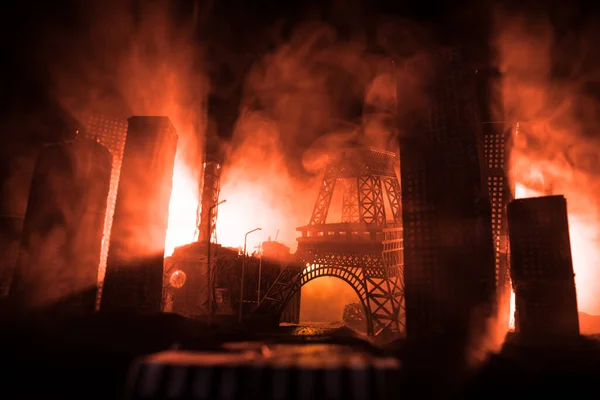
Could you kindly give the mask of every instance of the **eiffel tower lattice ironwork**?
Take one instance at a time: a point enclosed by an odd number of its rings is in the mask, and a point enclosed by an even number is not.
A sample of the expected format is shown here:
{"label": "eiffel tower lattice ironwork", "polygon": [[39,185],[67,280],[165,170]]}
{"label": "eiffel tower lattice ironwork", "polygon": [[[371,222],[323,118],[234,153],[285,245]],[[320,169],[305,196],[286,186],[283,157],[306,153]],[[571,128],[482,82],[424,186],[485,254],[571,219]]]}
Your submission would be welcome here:
{"label": "eiffel tower lattice ironwork", "polygon": [[[397,333],[404,332],[404,296],[401,194],[399,181],[394,168],[395,153],[367,148],[354,148],[343,151],[326,168],[317,199],[309,224],[296,229],[302,233],[298,239],[298,248],[295,261],[284,268],[259,305],[257,312],[279,318],[290,298],[306,283],[321,276],[334,276],[346,281],[356,292],[365,311],[368,335],[378,335],[384,328]],[[335,187],[338,182],[343,184],[342,221],[337,223],[326,223]],[[386,218],[385,194],[390,215]]]}

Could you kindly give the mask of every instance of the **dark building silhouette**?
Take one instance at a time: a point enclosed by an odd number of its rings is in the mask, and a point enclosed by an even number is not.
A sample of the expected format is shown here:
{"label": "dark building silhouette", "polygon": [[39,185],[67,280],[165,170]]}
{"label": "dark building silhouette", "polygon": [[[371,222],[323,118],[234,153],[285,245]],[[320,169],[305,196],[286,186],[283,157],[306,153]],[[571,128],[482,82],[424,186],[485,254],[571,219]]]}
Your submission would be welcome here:
{"label": "dark building silhouette", "polygon": [[95,291],[97,287],[97,277],[112,159],[108,150],[94,139],[83,137],[78,137],[72,141],[45,146],[40,152],[36,162],[23,229],[23,235],[16,269],[10,292],[10,298],[18,309],[30,310],[56,303],[68,297],[69,302],[63,302],[60,308],[66,312],[93,312],[95,304]]}
{"label": "dark building silhouette", "polygon": [[8,294],[18,256],[24,220],[23,216],[9,214],[0,216],[0,298],[8,296]]}
{"label": "dark building silhouette", "polygon": [[[209,282],[207,274],[207,250],[206,243],[196,242],[175,248],[173,255],[165,259],[165,277],[170,280],[164,283],[168,290],[165,294],[169,295],[168,302],[164,303],[165,309],[188,317],[207,317],[208,305]],[[213,275],[213,283],[216,271],[222,269],[223,265],[239,259],[238,251],[226,248],[213,244],[212,264],[215,271]],[[176,274],[183,274],[185,280],[180,287],[174,287],[173,278]],[[237,269],[241,269],[241,262],[237,262]]]}
{"label": "dark building silhouette", "polygon": [[119,180],[127,131],[127,119],[112,117],[100,114],[94,114],[89,117],[87,128],[87,132],[100,140],[98,141],[109,150],[112,156],[112,167],[110,185],[108,197],[100,262],[99,267],[99,285],[97,299],[97,307],[99,307],[107,260],[113,219],[116,202]]}
{"label": "dark building silhouette", "polygon": [[0,157],[4,159],[0,162],[0,271],[0,299],[8,295],[18,256],[31,181],[38,153],[40,149],[32,146],[25,149],[3,149],[6,153]]}
{"label": "dark building silhouette", "polygon": [[508,215],[511,256],[511,276],[515,290],[516,327],[522,338],[538,343],[560,339],[577,337],[579,333],[578,311],[567,216],[567,202],[563,196],[546,196],[542,197],[515,200],[508,204]]}
{"label": "dark building silhouette", "polygon": [[[482,308],[490,313],[495,293],[494,257],[491,224],[491,208],[488,192],[483,138],[476,94],[476,67],[462,60],[460,51],[448,49],[413,62],[405,68],[417,68],[433,71],[423,90],[428,96],[427,106],[412,115],[414,121],[409,133],[401,135],[400,144],[403,225],[404,231],[404,268],[407,336],[412,339],[421,339],[431,336],[449,335],[463,337],[470,328],[474,311]],[[403,110],[397,110],[401,118]]]}
{"label": "dark building silhouette", "polygon": [[[207,249],[205,244],[196,242],[176,248],[172,256],[165,259],[166,287],[165,309],[189,317],[206,317],[208,283],[206,272]],[[262,259],[257,256],[248,256],[245,261],[246,269],[244,288],[244,315],[248,318],[257,305],[259,296],[263,299],[281,271],[292,258],[289,247],[277,242],[269,241],[263,243],[263,255]],[[225,248],[213,243],[214,282],[215,308],[215,315],[228,313],[233,315],[238,313],[241,279],[242,256],[238,249]],[[300,291],[290,301],[284,311],[280,322],[298,323],[300,310]],[[186,277],[178,283],[176,277],[181,274]],[[259,291],[259,275],[260,277],[260,294]]]}
{"label": "dark building silhouette", "polygon": [[112,312],[152,313],[160,311],[162,294],[164,249],[168,222],[168,212],[172,186],[173,169],[178,137],[168,117],[152,117],[136,116],[128,119],[128,129],[123,158],[111,235],[106,272],[100,310]]}
{"label": "dark building silhouette", "polygon": [[497,295],[497,304],[501,326],[508,326],[510,317],[510,292],[511,288],[509,260],[508,223],[506,213],[507,205],[513,198],[514,189],[510,184],[508,173],[508,148],[515,126],[501,122],[496,123],[483,123],[485,157],[488,171],[487,184],[491,204],[492,218],[492,227],[495,262],[495,276]]}

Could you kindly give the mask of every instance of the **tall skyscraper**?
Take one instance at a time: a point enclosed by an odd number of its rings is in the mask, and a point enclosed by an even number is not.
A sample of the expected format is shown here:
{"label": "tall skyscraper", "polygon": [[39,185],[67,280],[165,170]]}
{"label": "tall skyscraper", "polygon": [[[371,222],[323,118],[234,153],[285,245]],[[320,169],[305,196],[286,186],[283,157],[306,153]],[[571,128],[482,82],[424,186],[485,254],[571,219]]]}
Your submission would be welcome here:
{"label": "tall skyscraper", "polygon": [[114,312],[149,313],[160,311],[163,279],[163,261],[175,156],[178,137],[168,117],[136,116],[128,119],[128,129],[119,181],[119,186],[111,234],[106,273],[101,303],[101,310]]}
{"label": "tall skyscraper", "polygon": [[108,254],[110,239],[119,181],[127,131],[127,120],[123,118],[117,118],[99,114],[93,114],[89,119],[86,127],[89,134],[97,138],[99,142],[109,150],[112,156],[112,167],[105,219],[100,262],[98,269],[98,290],[96,307],[99,308]]}
{"label": "tall skyscraper", "polygon": [[27,311],[60,304],[59,308],[66,312],[94,312],[97,287],[97,267],[99,261],[111,167],[111,156],[106,148],[91,138],[78,137],[72,141],[44,146],[40,152],[35,166],[24,224],[22,240],[17,265],[9,295],[16,308]]}
{"label": "tall skyscraper", "polygon": [[417,120],[410,132],[400,137],[401,178],[403,211],[406,312],[407,336],[418,340],[430,336],[458,335],[462,337],[468,333],[474,311],[482,307],[490,311],[495,291],[494,262],[491,223],[491,209],[486,180],[487,176],[475,87],[476,67],[462,60],[460,50],[448,49],[419,61],[434,72],[423,89],[428,98],[428,107],[412,118]]}
{"label": "tall skyscraper", "polygon": [[513,198],[514,189],[510,185],[508,171],[508,145],[515,128],[512,124],[499,123],[484,123],[483,127],[485,150],[485,157],[488,169],[487,185],[492,207],[492,230],[494,242],[495,268],[495,274],[499,317],[503,326],[508,326],[510,317],[509,312],[510,292],[511,288],[510,279],[509,256],[508,225],[506,213],[507,205]]}

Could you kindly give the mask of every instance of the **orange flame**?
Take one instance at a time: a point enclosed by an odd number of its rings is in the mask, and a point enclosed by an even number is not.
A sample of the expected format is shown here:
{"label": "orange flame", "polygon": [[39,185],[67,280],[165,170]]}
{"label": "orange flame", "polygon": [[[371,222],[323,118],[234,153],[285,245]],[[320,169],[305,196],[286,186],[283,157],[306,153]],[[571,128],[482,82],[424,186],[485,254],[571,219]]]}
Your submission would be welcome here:
{"label": "orange flame", "polygon": [[196,231],[196,214],[198,203],[198,196],[197,192],[198,184],[195,180],[190,169],[181,159],[177,158],[175,163],[173,177],[173,184],[169,209],[168,227],[165,245],[165,257],[172,255],[175,247],[190,243],[195,239]]}
{"label": "orange flame", "polygon": [[[595,265],[596,267],[595,259],[597,252],[595,243],[596,223],[583,215],[569,212],[568,219],[573,264],[579,309],[595,311],[594,306],[596,286],[590,279],[594,278]],[[515,189],[515,198],[525,198],[542,196],[543,194],[528,188],[521,184],[517,183]],[[510,328],[514,330],[515,295],[514,291],[511,294],[511,309]]]}
{"label": "orange flame", "polygon": [[[503,9],[496,9],[493,41],[502,78],[498,82],[498,117],[506,121],[525,121],[523,133],[515,132],[510,151],[510,173],[511,183],[516,186],[515,198],[538,196],[542,194],[524,188],[540,185],[567,199],[570,240],[579,311],[594,314],[600,314],[600,301],[597,295],[600,276],[598,243],[598,182],[595,162],[598,146],[593,134],[598,130],[597,96],[583,89],[595,82],[596,76],[583,61],[588,56],[587,45],[592,43],[584,32],[577,40],[581,47],[569,45],[554,30],[552,22],[546,16],[513,13]],[[556,71],[570,71],[566,75]]]}
{"label": "orange flame", "polygon": [[[220,199],[228,200],[219,207],[216,226],[217,240],[221,245],[229,247],[243,247],[246,233],[260,226],[261,230],[247,236],[247,250],[251,255],[262,242],[270,237],[289,246],[293,252],[296,246],[296,227],[306,224],[313,198],[313,191],[309,192],[310,196],[304,197],[303,184],[296,182],[287,173],[279,151],[257,152],[253,141],[248,141],[242,145],[238,154],[234,154],[230,163],[225,165],[221,183]],[[169,222],[165,247],[165,256],[171,255],[176,247],[190,243],[197,237],[196,216],[199,201],[198,184],[191,167],[178,157],[175,164],[169,212]]]}

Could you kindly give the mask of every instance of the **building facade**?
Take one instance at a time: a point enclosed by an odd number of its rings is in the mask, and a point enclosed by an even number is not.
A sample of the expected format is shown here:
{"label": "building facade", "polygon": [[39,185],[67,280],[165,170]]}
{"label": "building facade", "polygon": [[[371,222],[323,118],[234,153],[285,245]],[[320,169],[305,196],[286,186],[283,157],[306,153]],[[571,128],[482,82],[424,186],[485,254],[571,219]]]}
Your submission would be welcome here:
{"label": "building facade", "polygon": [[515,290],[516,328],[522,338],[536,343],[573,338],[579,336],[579,327],[577,301],[571,252],[567,213],[567,201],[562,195],[513,200],[508,206],[508,215],[511,257],[511,276]]}
{"label": "building facade", "polygon": [[404,272],[407,336],[417,340],[429,337],[467,335],[475,312],[482,309],[489,315],[495,294],[495,274],[491,219],[492,214],[486,179],[487,172],[476,88],[476,67],[462,59],[458,49],[446,49],[412,63],[424,63],[420,68],[432,70],[431,76],[423,87],[424,94],[428,97],[427,106],[415,113],[410,131],[400,136],[400,161],[404,239]]}
{"label": "building facade", "polygon": [[112,166],[109,190],[108,195],[100,261],[98,269],[98,283],[97,308],[99,308],[106,267],[111,232],[116,201],[120,174],[127,131],[127,120],[123,118],[110,117],[102,114],[92,114],[88,120],[86,128],[89,135],[94,137],[109,150],[112,156]]}
{"label": "building facade", "polygon": [[178,138],[175,130],[168,117],[151,117],[136,116],[128,119],[127,137],[124,150],[113,222],[101,303],[101,310],[135,313],[148,313],[159,312],[161,308],[164,252],[175,157]]}
{"label": "building facade", "polygon": [[502,122],[496,123],[483,123],[484,147],[488,173],[487,180],[488,191],[491,202],[492,218],[492,229],[494,244],[495,277],[497,294],[497,313],[501,326],[508,326],[510,318],[510,294],[511,290],[509,248],[507,212],[507,205],[514,198],[515,189],[509,178],[509,171],[508,148],[516,127],[512,124],[506,124]]}

